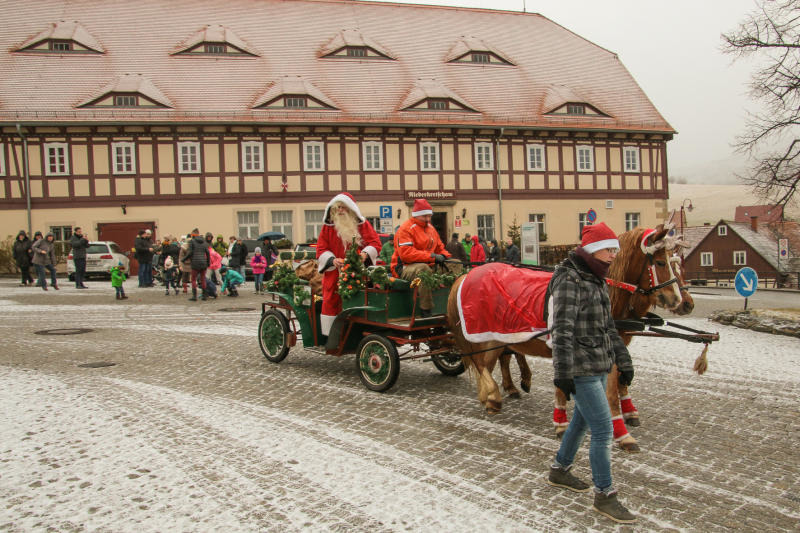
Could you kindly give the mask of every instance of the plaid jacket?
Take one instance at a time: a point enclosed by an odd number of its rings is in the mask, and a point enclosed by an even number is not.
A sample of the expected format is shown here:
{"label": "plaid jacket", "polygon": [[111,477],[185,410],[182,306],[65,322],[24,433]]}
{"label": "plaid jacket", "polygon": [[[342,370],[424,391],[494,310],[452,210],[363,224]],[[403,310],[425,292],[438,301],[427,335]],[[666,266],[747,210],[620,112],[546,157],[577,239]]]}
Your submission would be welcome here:
{"label": "plaid jacket", "polygon": [[550,282],[549,290],[552,304],[552,324],[551,328],[553,361],[556,379],[570,379],[576,376],[588,376],[608,373],[615,362],[621,370],[632,370],[633,366],[627,349],[615,328],[608,292],[604,282],[596,277],[581,259],[572,252],[557,268]]}

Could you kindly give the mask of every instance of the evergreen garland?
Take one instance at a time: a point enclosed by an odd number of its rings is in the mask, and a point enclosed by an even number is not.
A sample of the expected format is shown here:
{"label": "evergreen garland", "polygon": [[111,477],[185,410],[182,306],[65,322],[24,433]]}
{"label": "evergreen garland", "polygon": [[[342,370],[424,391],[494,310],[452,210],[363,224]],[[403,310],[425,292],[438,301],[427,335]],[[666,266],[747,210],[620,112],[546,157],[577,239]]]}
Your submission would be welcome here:
{"label": "evergreen garland", "polygon": [[457,277],[456,275],[450,272],[438,273],[431,271],[427,272],[423,271],[418,274],[422,284],[431,289],[432,290],[452,286]]}
{"label": "evergreen garland", "polygon": [[305,286],[297,276],[290,261],[285,263],[281,262],[276,264],[274,268],[273,278],[271,282],[273,290],[277,292],[292,296],[293,304],[296,307],[301,306],[305,299],[309,298],[309,293],[306,291]]}
{"label": "evergreen garland", "polygon": [[372,283],[374,288],[379,289],[386,289],[390,288],[390,285],[393,280],[389,275],[386,268],[382,266],[378,266],[369,270],[369,277]]}

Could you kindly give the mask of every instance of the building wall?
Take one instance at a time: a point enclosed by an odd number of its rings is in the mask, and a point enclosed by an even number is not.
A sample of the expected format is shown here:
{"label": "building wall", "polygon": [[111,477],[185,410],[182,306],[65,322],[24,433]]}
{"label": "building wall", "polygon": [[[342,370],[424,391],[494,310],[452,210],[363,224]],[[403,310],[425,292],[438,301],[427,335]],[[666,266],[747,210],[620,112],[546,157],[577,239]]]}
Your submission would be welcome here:
{"label": "building wall", "polygon": [[[262,230],[272,229],[271,214],[274,210],[291,211],[295,241],[306,240],[304,210],[321,209],[333,195],[346,189],[357,198],[365,215],[377,217],[379,205],[392,205],[395,225],[407,217],[412,198],[423,195],[429,198],[435,210],[446,214],[448,230],[475,233],[478,215],[494,214],[496,227],[501,223],[497,163],[502,191],[502,222],[506,230],[516,215],[518,223],[527,222],[531,213],[545,214],[549,244],[564,244],[578,241],[578,214],[594,208],[601,219],[620,232],[624,231],[625,213],[639,213],[641,225],[653,226],[666,215],[667,181],[665,138],[660,135],[505,130],[501,139],[495,139],[496,131],[478,129],[307,126],[97,126],[42,126],[28,129],[28,147],[34,230],[68,223],[92,228],[98,222],[137,220],[156,221],[161,233],[184,233],[193,227],[205,225],[214,233],[235,234],[238,211],[256,211]],[[23,228],[25,199],[22,165],[22,143],[14,128],[4,127],[0,135],[4,175],[0,177],[0,220],[15,228]],[[47,143],[65,143],[68,162],[65,175],[48,175]],[[113,145],[129,142],[134,152],[135,172],[120,174],[114,170]],[[303,142],[323,142],[325,166],[322,170],[304,171]],[[263,170],[250,172],[243,169],[243,149],[249,141],[262,145]],[[383,154],[383,171],[365,171],[364,142],[380,142]],[[198,172],[180,171],[181,145],[186,142],[198,143]],[[420,146],[430,142],[439,145],[439,170],[421,170]],[[546,164],[543,170],[530,171],[526,163],[528,145],[542,145]],[[577,172],[576,151],[582,146],[591,146],[595,165],[592,172]],[[476,169],[475,143],[491,143],[492,168]],[[636,147],[639,154],[639,171],[624,172],[624,147]],[[614,200],[614,209],[605,209],[605,200]]]}
{"label": "building wall", "polygon": [[[693,249],[691,254],[685,258],[685,270],[692,273],[709,275],[715,273],[734,273],[744,266],[752,268],[759,273],[776,273],[775,268],[760,256],[757,252],[729,227],[727,229],[727,235],[723,236],[718,235],[718,224],[698,246]],[[713,265],[709,267],[701,267],[701,252],[713,252]],[[746,264],[737,266],[733,264],[734,251],[746,251]],[[777,255],[777,243],[775,252]]]}

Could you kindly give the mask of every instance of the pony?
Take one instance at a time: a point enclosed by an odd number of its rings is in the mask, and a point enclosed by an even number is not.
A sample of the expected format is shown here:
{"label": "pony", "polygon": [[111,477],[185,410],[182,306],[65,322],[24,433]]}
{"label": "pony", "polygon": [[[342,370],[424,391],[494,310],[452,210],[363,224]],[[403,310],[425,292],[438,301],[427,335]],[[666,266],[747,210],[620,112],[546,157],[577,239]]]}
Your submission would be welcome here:
{"label": "pony", "polygon": [[[676,240],[667,235],[673,226],[660,225],[654,230],[634,229],[619,236],[620,251],[610,268],[608,274],[612,313],[615,318],[640,318],[655,305],[682,312],[690,312],[694,303],[682,306],[681,282],[678,278],[670,252],[676,248]],[[457,298],[458,289],[468,274],[458,278],[453,285],[448,300],[447,320],[456,346],[464,356],[461,360],[476,380],[479,400],[490,414],[501,412],[502,396],[491,374],[499,358],[501,362],[504,389],[512,396],[518,397],[519,393],[513,385],[508,367],[511,355],[514,355],[520,368],[522,387],[527,393],[530,389],[531,372],[524,355],[552,358],[552,352],[543,339],[533,338],[527,341],[508,345],[495,341],[473,343],[465,340],[461,327]],[[617,369],[614,365],[608,379],[607,395],[615,421],[615,431],[621,424],[625,435],[614,435],[621,448],[635,452],[639,449],[634,439],[627,434],[621,414],[619,394],[623,392],[622,404],[631,419],[638,418],[638,414],[627,396],[627,388],[620,390]],[[554,414],[557,436],[562,435],[568,424],[566,417],[566,398],[561,390],[556,388]],[[629,344],[630,336],[622,339]]]}

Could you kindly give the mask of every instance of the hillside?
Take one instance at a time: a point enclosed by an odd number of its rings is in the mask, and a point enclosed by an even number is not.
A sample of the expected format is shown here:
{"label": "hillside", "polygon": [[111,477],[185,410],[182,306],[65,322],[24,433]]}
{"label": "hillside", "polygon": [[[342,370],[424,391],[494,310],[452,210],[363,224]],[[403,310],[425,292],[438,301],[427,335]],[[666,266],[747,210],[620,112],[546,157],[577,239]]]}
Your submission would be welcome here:
{"label": "hillside", "polygon": [[[735,208],[739,205],[757,205],[763,202],[752,194],[745,185],[709,185],[687,184],[669,184],[669,190],[670,198],[668,202],[668,209],[679,209],[682,202],[686,199],[690,199],[694,209],[690,212],[686,212],[687,224],[692,226],[701,225],[706,222],[714,224],[722,218],[733,219],[735,212]],[[800,208],[795,204],[785,209],[785,218],[793,220],[800,220]]]}

